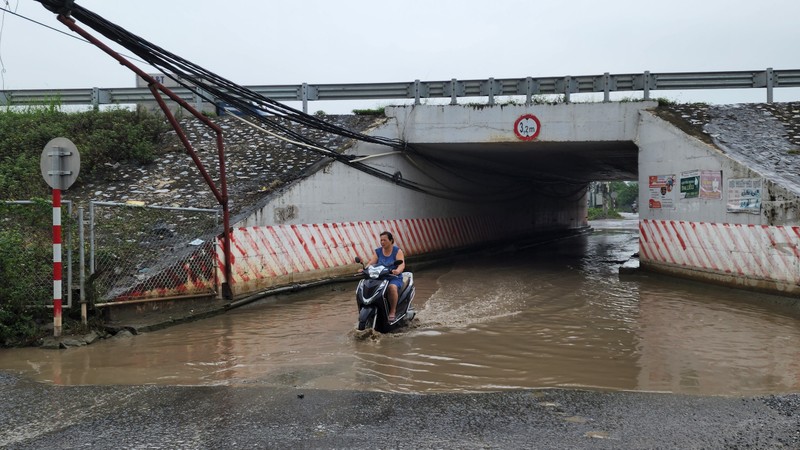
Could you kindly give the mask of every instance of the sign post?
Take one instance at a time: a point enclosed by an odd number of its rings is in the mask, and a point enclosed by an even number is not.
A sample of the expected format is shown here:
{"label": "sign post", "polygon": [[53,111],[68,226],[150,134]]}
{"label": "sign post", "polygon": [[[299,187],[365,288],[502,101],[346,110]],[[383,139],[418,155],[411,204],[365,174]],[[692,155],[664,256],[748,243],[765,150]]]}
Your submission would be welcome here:
{"label": "sign post", "polygon": [[62,262],[61,239],[61,191],[69,188],[77,178],[80,168],[80,156],[75,145],[68,139],[59,136],[48,142],[44,148],[40,160],[40,168],[44,179],[53,190],[52,195],[53,217],[53,300],[54,322],[54,337],[60,337],[62,330]]}

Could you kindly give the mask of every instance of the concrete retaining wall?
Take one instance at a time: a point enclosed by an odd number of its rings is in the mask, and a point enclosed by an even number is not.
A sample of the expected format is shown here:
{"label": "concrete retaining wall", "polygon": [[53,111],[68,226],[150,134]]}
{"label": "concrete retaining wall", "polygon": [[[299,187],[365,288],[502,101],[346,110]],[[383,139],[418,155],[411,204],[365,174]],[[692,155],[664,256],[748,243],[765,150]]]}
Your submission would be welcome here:
{"label": "concrete retaining wall", "polygon": [[[787,189],[730,157],[715,147],[685,133],[669,123],[648,112],[642,112],[637,142],[640,148],[639,168],[640,240],[640,259],[642,268],[738,287],[751,288],[786,295],[800,295],[800,233],[796,223],[798,198]],[[689,171],[704,171],[714,174],[719,173],[718,193],[705,198],[681,198],[680,187],[682,174],[689,178]],[[756,197],[762,203],[760,208],[737,212],[730,205],[737,193],[736,180],[754,180],[761,186]],[[650,191],[651,176],[665,177],[674,176],[675,181],[671,191],[662,196]],[[650,202],[653,198],[664,201],[661,207],[654,207]]]}

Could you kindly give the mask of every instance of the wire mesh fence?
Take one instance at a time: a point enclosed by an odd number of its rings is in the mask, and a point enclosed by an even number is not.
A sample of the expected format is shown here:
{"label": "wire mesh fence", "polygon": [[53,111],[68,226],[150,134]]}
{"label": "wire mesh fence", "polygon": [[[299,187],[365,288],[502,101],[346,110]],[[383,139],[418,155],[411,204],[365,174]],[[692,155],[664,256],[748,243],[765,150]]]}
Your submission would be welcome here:
{"label": "wire mesh fence", "polygon": [[89,241],[90,245],[89,274],[86,288],[94,301],[122,300],[212,294],[216,292],[216,236],[219,232],[220,211],[212,209],[188,208],[137,205],[106,202],[91,202],[89,210]]}
{"label": "wire mesh fence", "polygon": [[[47,199],[23,201],[0,201],[0,304],[32,306],[37,307],[51,306],[53,302],[53,212],[52,203]],[[72,216],[72,202],[62,201],[62,272],[61,276],[65,302],[64,307],[72,307],[73,279],[72,272],[77,254],[77,222]]]}

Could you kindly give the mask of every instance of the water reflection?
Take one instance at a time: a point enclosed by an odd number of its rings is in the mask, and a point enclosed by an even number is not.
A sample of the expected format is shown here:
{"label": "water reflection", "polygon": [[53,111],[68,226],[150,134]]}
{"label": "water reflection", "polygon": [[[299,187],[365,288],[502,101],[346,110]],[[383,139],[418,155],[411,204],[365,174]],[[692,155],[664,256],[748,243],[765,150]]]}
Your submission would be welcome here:
{"label": "water reflection", "polygon": [[259,303],[216,317],[126,339],[116,339],[65,351],[14,349],[0,351],[0,368],[15,371],[38,380],[61,384],[230,384],[257,383],[308,388],[420,392],[481,391],[552,386],[663,391],[697,394],[742,395],[800,391],[800,350],[791,344],[800,340],[800,325],[796,311],[775,305],[774,297],[651,275],[621,279],[617,274],[618,263],[637,250],[636,226],[600,230],[591,235],[532,248],[516,255],[488,255],[417,273],[419,318],[409,330],[388,335],[358,336],[352,329],[355,321],[354,282]]}

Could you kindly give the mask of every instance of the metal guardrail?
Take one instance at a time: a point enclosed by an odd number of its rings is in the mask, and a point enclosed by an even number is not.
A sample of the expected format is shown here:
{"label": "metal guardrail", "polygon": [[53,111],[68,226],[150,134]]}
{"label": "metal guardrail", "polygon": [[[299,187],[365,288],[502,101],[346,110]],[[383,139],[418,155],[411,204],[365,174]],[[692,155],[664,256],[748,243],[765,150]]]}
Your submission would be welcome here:
{"label": "metal guardrail", "polygon": [[[568,103],[572,93],[604,93],[604,101],[609,101],[611,92],[643,92],[645,99],[649,99],[651,91],[672,90],[742,89],[762,88],[766,90],[766,101],[772,103],[774,88],[800,87],[800,70],[777,70],[768,69],[753,71],[703,72],[651,73],[613,74],[605,73],[601,75],[501,79],[430,81],[397,82],[393,83],[271,85],[247,86],[253,91],[278,101],[301,101],[306,112],[308,101],[343,100],[412,99],[419,105],[423,99],[447,98],[455,105],[460,97],[488,97],[488,104],[493,105],[497,96],[524,96],[527,104],[531,104],[535,95],[562,94]],[[152,94],[147,87],[138,88],[26,90],[0,91],[0,105],[19,105],[46,104],[55,100],[64,105],[91,105],[143,103],[152,101]],[[170,88],[185,101],[199,105],[202,99],[187,88]]]}

